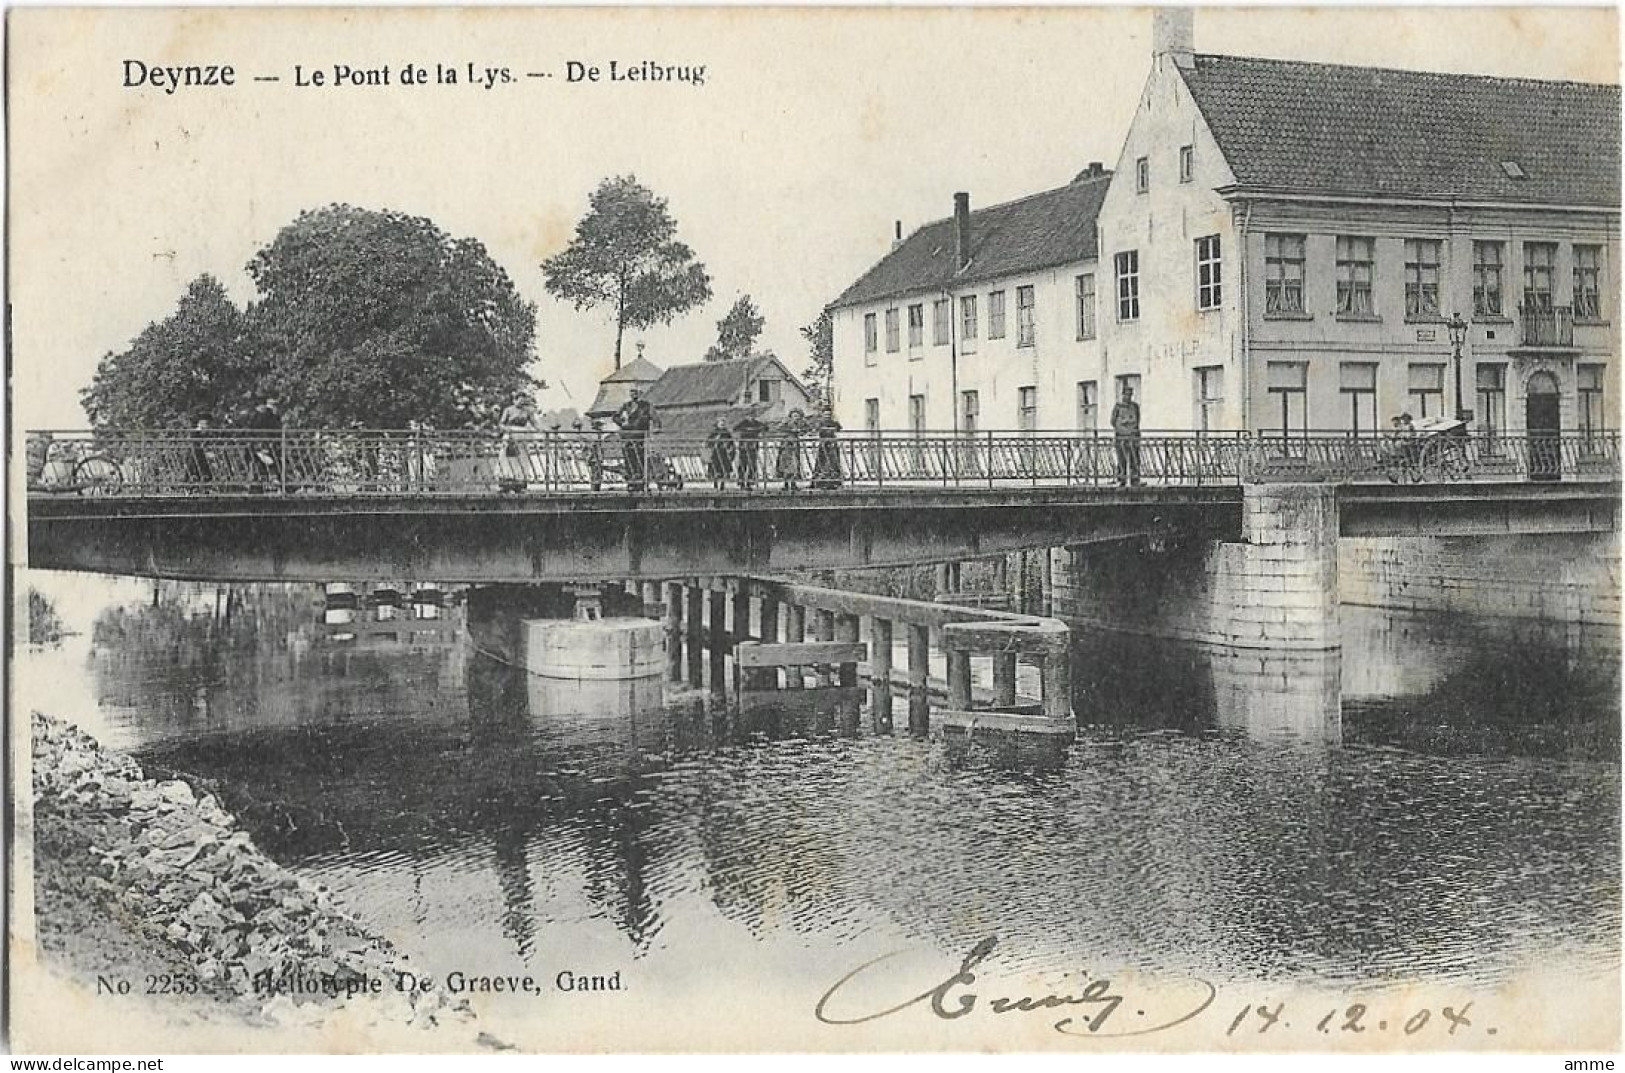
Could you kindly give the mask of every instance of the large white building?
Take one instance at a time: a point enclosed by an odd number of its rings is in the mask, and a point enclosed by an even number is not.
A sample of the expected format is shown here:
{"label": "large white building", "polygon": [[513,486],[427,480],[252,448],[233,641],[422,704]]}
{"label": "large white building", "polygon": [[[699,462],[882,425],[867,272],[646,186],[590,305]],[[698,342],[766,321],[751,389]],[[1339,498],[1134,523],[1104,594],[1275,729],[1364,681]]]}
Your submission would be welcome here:
{"label": "large white building", "polygon": [[[1125,384],[1136,386],[1145,429],[1371,432],[1402,411],[1424,417],[1464,410],[1482,431],[1616,429],[1619,409],[1620,91],[1614,86],[1391,70],[1197,54],[1188,10],[1158,10],[1152,68],[1114,173],[980,212],[925,226],[858,281],[838,300],[834,395],[845,426],[964,428],[968,403],[980,427],[1094,428]],[[990,305],[1003,292],[1004,338],[988,340]],[[974,340],[962,310],[967,299],[977,303]],[[1448,323],[1457,317],[1467,326],[1458,351]],[[941,343],[942,302],[957,310]],[[1015,317],[1030,317],[1031,332],[1019,335]]]}
{"label": "large white building", "polygon": [[835,304],[833,402],[837,418],[846,429],[956,430],[1073,428],[1094,418],[1097,399],[1080,400],[1069,380],[1072,371],[1098,362],[1096,216],[1111,177],[1101,165],[1093,164],[1064,187],[973,211],[967,194],[956,195],[954,215],[920,227],[843,293]]}

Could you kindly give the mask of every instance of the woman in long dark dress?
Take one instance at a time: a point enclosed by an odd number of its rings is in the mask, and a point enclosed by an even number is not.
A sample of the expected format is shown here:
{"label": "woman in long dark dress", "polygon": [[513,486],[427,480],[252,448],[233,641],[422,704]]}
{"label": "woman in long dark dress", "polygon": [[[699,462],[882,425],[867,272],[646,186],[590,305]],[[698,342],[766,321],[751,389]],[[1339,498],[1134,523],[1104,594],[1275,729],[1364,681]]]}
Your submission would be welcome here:
{"label": "woman in long dark dress", "polygon": [[797,409],[791,411],[788,417],[778,430],[778,453],[775,463],[775,476],[784,481],[784,490],[796,490],[804,474],[804,467],[801,451],[801,439],[807,429],[803,412]]}
{"label": "woman in long dark dress", "polygon": [[836,435],[842,428],[829,412],[825,411],[816,425],[817,447],[812,476],[812,487],[816,489],[834,489],[840,486],[842,478],[838,441]]}

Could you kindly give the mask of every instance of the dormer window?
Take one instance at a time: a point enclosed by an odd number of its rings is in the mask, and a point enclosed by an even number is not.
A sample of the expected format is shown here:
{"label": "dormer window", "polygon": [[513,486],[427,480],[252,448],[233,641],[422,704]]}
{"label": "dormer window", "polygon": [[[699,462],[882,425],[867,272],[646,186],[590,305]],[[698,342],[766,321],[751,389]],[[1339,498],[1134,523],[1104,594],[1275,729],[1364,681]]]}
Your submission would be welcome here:
{"label": "dormer window", "polygon": [[1524,180],[1528,178],[1527,174],[1517,161],[1508,160],[1500,162],[1500,166],[1508,178],[1516,180]]}

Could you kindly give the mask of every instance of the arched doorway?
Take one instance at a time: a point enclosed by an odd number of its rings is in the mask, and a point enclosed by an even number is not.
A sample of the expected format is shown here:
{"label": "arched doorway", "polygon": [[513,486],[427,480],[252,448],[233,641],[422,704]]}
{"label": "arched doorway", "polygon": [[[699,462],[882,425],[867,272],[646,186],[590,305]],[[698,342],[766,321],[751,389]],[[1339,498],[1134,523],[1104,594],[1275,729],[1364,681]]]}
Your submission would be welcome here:
{"label": "arched doorway", "polygon": [[1526,428],[1529,450],[1529,479],[1537,481],[1555,481],[1561,477],[1561,443],[1560,388],[1557,378],[1550,372],[1542,370],[1533,374],[1526,383]]}

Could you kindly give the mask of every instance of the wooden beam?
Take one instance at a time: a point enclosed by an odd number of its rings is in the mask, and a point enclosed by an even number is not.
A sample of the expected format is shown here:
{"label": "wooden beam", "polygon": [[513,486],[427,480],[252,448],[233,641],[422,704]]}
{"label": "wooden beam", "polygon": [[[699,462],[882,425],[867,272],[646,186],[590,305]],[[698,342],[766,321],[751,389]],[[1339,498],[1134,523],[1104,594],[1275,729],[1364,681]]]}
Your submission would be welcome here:
{"label": "wooden beam", "polygon": [[856,663],[868,659],[868,645],[858,642],[812,642],[769,644],[742,642],[736,646],[735,659],[739,667],[763,667],[802,666],[814,664],[829,664]]}

